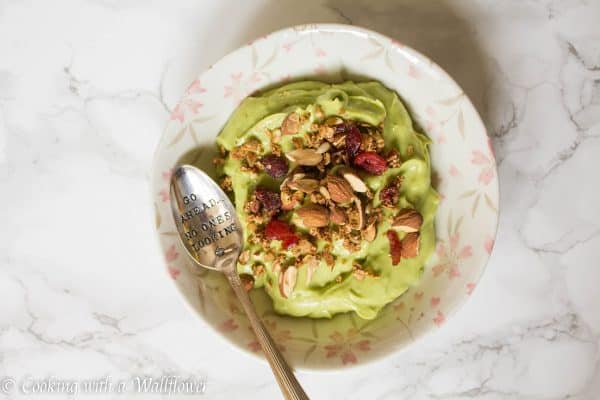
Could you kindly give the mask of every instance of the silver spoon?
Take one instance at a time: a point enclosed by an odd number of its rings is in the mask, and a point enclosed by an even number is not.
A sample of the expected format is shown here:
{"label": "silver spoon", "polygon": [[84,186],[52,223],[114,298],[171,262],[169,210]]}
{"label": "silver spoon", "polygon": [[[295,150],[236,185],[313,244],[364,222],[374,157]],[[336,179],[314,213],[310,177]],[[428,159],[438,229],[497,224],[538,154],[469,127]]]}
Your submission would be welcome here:
{"label": "silver spoon", "polygon": [[182,243],[193,260],[200,266],[224,273],[243,308],[281,389],[286,399],[295,400],[308,399],[289,366],[278,349],[259,318],[255,310],[236,270],[237,259],[243,247],[243,232],[234,207],[226,195],[212,179],[198,168],[188,165],[177,167],[171,178],[170,193],[172,212]]}

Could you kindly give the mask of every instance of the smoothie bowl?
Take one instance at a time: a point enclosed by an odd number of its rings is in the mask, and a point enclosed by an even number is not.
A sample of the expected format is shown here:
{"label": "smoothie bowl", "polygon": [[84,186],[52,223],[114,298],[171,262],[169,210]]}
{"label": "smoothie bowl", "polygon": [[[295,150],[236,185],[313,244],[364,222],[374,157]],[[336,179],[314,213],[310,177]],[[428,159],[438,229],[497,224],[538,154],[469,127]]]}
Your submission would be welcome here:
{"label": "smoothie bowl", "polygon": [[261,351],[229,286],[220,274],[197,268],[182,249],[169,210],[168,182],[172,168],[185,163],[201,167],[217,180],[233,201],[244,230],[245,246],[237,266],[258,312],[290,363],[299,368],[340,368],[375,359],[402,348],[426,332],[442,325],[451,313],[471,295],[493,248],[497,220],[498,188],[494,158],[483,124],[468,98],[449,76],[423,55],[375,32],[345,25],[312,25],[295,27],[273,33],[229,54],[194,80],[174,110],[157,150],[152,177],[157,229],[170,276],[189,304],[206,322],[234,344],[255,354]]}

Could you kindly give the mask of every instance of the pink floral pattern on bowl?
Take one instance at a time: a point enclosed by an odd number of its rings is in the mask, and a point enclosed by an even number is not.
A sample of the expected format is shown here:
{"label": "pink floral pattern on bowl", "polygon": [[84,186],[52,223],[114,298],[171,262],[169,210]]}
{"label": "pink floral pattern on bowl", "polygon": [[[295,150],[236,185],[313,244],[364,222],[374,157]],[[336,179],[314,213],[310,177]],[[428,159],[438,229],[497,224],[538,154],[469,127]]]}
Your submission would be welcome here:
{"label": "pink floral pattern on bowl", "polygon": [[193,81],[174,110],[157,149],[152,174],[152,186],[156,215],[156,227],[165,258],[166,271],[189,305],[207,324],[234,344],[252,354],[261,354],[248,324],[224,278],[216,273],[196,268],[188,258],[178,241],[168,202],[168,180],[173,167],[183,159],[210,171],[215,137],[241,100],[254,91],[299,78],[313,77],[320,80],[341,81],[361,77],[370,77],[397,91],[408,105],[414,118],[432,139],[431,151],[435,183],[442,197],[436,220],[437,250],[428,262],[420,282],[383,310],[375,320],[367,321],[350,314],[339,315],[329,321],[279,316],[273,312],[270,300],[263,292],[254,290],[251,294],[257,309],[277,342],[293,365],[300,368],[337,368],[354,365],[383,357],[403,348],[422,335],[444,324],[452,313],[471,295],[492,251],[498,218],[498,183],[494,156],[481,119],[462,89],[438,66],[421,54],[396,41],[371,31],[351,26],[324,24],[299,26],[282,30],[256,40],[226,56]]}

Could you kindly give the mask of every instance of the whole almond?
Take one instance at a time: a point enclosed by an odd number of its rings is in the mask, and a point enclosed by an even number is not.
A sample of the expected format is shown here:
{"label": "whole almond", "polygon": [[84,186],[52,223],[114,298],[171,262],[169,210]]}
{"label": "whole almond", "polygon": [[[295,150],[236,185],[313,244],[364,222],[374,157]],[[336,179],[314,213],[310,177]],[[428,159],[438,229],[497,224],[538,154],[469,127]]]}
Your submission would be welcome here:
{"label": "whole almond", "polygon": [[403,231],[409,233],[416,232],[420,230],[423,221],[421,214],[417,210],[411,209],[403,209],[400,213],[395,219],[392,224],[393,227],[398,228]]}
{"label": "whole almond", "polygon": [[294,112],[287,115],[283,121],[281,127],[281,131],[283,135],[293,135],[298,133],[300,125],[300,115]]}
{"label": "whole almond", "polygon": [[420,237],[418,232],[414,232],[412,233],[408,233],[402,240],[402,249],[401,256],[404,258],[413,258],[419,255],[419,239]]}
{"label": "whole almond", "polygon": [[279,276],[279,289],[282,296],[287,299],[291,295],[296,284],[297,276],[297,268],[294,266],[288,266]]}
{"label": "whole almond", "polygon": [[291,161],[296,163],[300,165],[309,166],[315,166],[319,164],[322,160],[323,156],[312,149],[301,148],[303,149],[297,149],[286,153],[286,157]]}
{"label": "whole almond", "polygon": [[304,225],[309,228],[314,228],[323,227],[329,224],[329,210],[322,206],[314,204],[309,204],[298,209],[296,212],[301,219]]}
{"label": "whole almond", "polygon": [[348,182],[344,179],[333,175],[329,175],[326,179],[327,188],[330,194],[331,200],[337,203],[346,203],[350,201],[354,198],[354,194],[352,188]]}
{"label": "whole almond", "polygon": [[334,206],[331,209],[330,214],[330,218],[333,223],[338,225],[342,225],[346,224],[347,220],[347,217],[344,211],[341,208]]}
{"label": "whole almond", "polygon": [[362,179],[356,174],[354,172],[348,171],[343,171],[342,175],[348,182],[352,188],[355,192],[363,193],[368,191],[368,189],[366,185]]}

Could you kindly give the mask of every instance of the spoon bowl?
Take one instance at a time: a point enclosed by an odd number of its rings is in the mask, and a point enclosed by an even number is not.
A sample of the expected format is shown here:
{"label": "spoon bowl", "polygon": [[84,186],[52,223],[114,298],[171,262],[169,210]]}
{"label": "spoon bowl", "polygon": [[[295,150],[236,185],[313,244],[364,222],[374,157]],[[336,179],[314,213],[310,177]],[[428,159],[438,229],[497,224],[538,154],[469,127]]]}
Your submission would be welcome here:
{"label": "spoon bowl", "polygon": [[308,399],[289,366],[259,318],[236,270],[237,260],[243,246],[243,232],[237,216],[235,208],[224,192],[209,176],[199,169],[190,165],[184,165],[177,168],[171,176],[170,191],[172,214],[183,245],[189,255],[199,266],[219,271],[224,273],[247,316],[258,341],[270,365],[285,398],[292,400]]}
{"label": "spoon bowl", "polygon": [[[243,233],[234,206],[223,191],[207,174],[195,167],[188,165],[182,165],[172,175],[170,190],[171,205],[174,220],[184,246],[189,255],[199,265],[205,268],[216,270],[226,267],[235,267],[235,262],[243,246]],[[232,259],[233,261],[223,262]]]}

